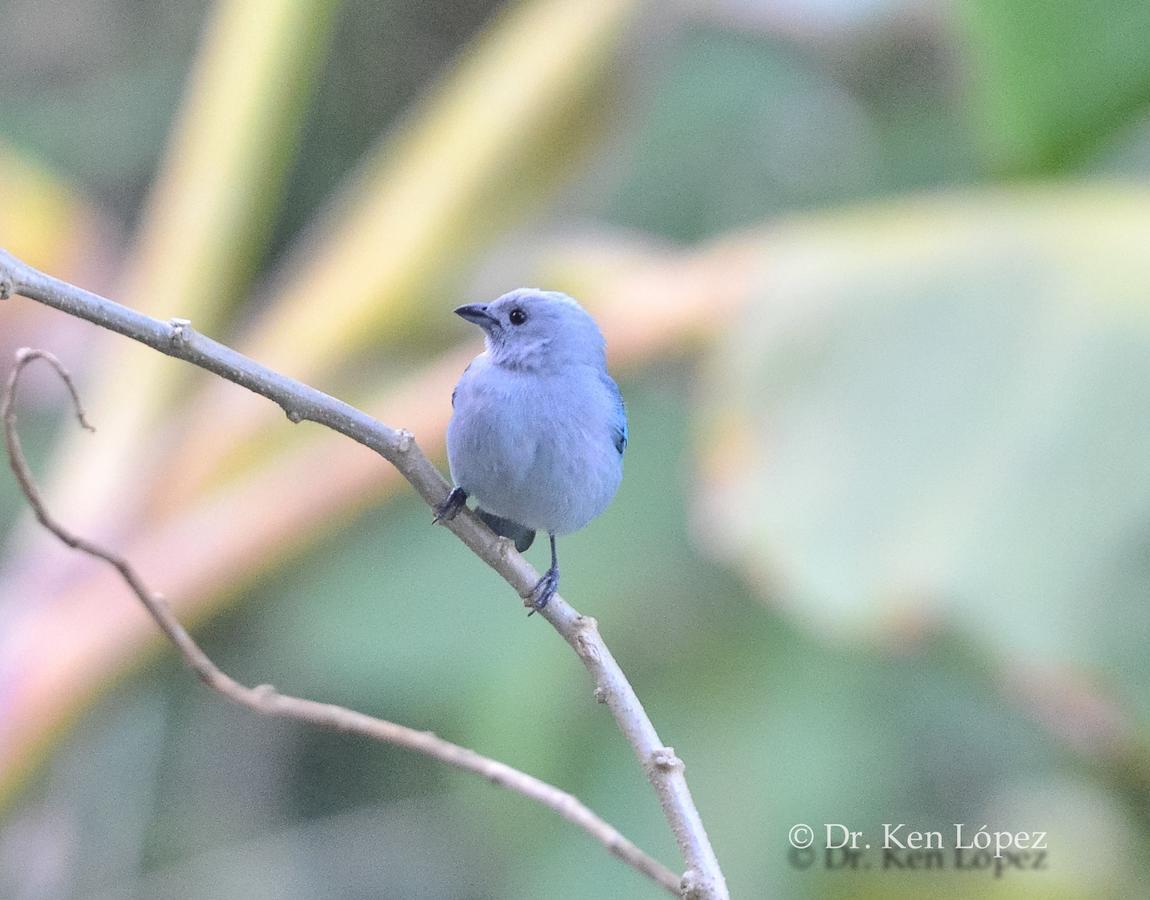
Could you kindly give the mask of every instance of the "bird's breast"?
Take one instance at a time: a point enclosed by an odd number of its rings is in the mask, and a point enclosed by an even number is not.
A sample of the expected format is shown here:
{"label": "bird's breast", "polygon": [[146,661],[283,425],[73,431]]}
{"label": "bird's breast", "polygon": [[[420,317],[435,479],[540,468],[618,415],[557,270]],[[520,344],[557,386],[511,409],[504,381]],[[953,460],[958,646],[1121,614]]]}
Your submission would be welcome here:
{"label": "bird's breast", "polygon": [[448,434],[448,456],[455,482],[478,499],[483,508],[534,529],[564,533],[580,528],[605,508],[617,489],[621,475],[621,461],[610,431],[615,402],[603,390],[600,377],[594,372],[547,378],[486,369],[461,382]]}

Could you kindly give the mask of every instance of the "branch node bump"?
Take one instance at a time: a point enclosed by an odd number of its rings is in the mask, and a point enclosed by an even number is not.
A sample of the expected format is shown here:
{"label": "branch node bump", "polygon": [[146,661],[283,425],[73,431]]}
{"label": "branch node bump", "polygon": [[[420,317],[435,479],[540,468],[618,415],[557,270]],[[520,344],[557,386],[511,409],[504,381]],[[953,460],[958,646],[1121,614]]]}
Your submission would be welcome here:
{"label": "branch node bump", "polygon": [[597,686],[594,690],[593,695],[595,702],[601,704],[606,704],[608,697],[608,692],[603,686]]}
{"label": "branch node bump", "polygon": [[287,419],[294,424],[298,424],[303,420],[303,416],[298,410],[293,407],[285,407],[284,409]]}
{"label": "branch node bump", "polygon": [[702,876],[697,870],[692,868],[687,870],[683,875],[680,883],[681,889],[681,895],[684,900],[700,900],[704,895],[704,888]]}
{"label": "branch node bump", "polygon": [[583,659],[598,660],[600,656],[598,645],[598,624],[596,619],[590,616],[578,615],[575,621],[576,637],[575,635],[576,648]]}
{"label": "branch node bump", "polygon": [[170,343],[174,346],[185,346],[190,342],[191,326],[191,320],[184,318],[170,318],[169,323],[172,329],[170,337]]}
{"label": "branch node bump", "polygon": [[598,627],[597,620],[591,616],[579,615],[577,618],[577,627],[587,631],[597,631]]}
{"label": "branch node bump", "polygon": [[406,429],[400,429],[397,434],[397,449],[399,453],[406,454],[410,452],[414,443],[414,436],[412,432]]}
{"label": "branch node bump", "polygon": [[592,660],[597,660],[601,657],[599,651],[596,641],[585,630],[580,630],[576,637],[577,649],[581,658]]}
{"label": "branch node bump", "polygon": [[262,701],[266,701],[276,696],[276,691],[273,685],[265,683],[254,686],[250,692],[258,699]]}
{"label": "branch node bump", "polygon": [[0,301],[8,300],[11,296],[13,292],[13,284],[10,278],[6,276],[0,276]]}
{"label": "branch node bump", "polygon": [[685,768],[682,760],[677,757],[672,747],[665,747],[655,750],[651,755],[651,763],[654,768],[661,771],[672,771],[677,770],[681,771]]}

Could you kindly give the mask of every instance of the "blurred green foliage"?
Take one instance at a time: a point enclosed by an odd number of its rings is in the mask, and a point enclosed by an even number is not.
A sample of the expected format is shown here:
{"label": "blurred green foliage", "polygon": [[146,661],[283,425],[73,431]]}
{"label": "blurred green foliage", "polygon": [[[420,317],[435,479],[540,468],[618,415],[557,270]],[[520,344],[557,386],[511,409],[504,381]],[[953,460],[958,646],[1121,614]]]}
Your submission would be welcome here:
{"label": "blurred green foliage", "polygon": [[1053,3],[1042,0],[965,0],[958,4],[966,24],[974,94],[973,110],[992,170],[1012,174],[1064,173],[1088,157],[1111,132],[1143,114],[1150,99],[1150,75],[1145,52],[1146,36],[1150,28],[1150,6],[1139,0],[1059,0]]}
{"label": "blurred green foliage", "polygon": [[440,73],[445,62],[485,23],[500,5],[494,0],[456,0],[450,4],[426,3],[380,3],[375,0],[340,0],[341,11],[326,64],[319,80],[298,151],[295,177],[290,180],[283,213],[278,218],[269,254],[282,250],[319,209],[406,108],[420,97],[431,79]]}
{"label": "blurred green foliage", "polygon": [[67,173],[110,210],[130,219],[140,206],[164,146],[173,111],[177,107],[208,4],[205,0],[176,3],[141,4],[130,0],[82,0],[52,5],[13,0],[0,9],[7,47],[0,64],[0,125],[5,140]]}
{"label": "blurred green foliage", "polygon": [[[1149,275],[1128,240],[1138,202],[1028,206],[995,190],[1005,175],[1087,177],[1100,168],[1144,180],[1150,165],[1150,130],[1135,131],[1150,102],[1149,7],[1134,0],[932,4],[791,2],[771,16],[752,3],[694,11],[669,27],[654,4],[636,22],[600,146],[529,229],[562,231],[574,221],[632,228],[675,241],[706,241],[760,222],[818,210],[822,216],[766,233],[759,290],[702,358],[666,358],[620,378],[632,420],[625,482],[611,510],[564,545],[564,593],[596,618],[667,742],[687,761],[689,779],[735,897],[1136,897],[1149,874],[1142,850],[1150,836],[1144,761],[1108,758],[1076,720],[1051,724],[1006,682],[1016,662],[1084,673],[1120,706],[1129,732],[1144,736],[1150,709],[1145,645],[1149,498],[1140,478],[1146,448]],[[407,753],[253,717],[221,703],[164,654],[106,693],[0,819],[0,897],[153,898],[584,898],[660,896],[658,891],[545,810]],[[430,730],[562,785],[662,860],[676,859],[655,799],[574,658],[550,630],[528,621],[503,584],[405,495],[328,533],[199,631],[209,652],[237,679],[341,703]],[[49,8],[21,2],[0,13],[45,46],[0,62],[0,135],[62,170],[127,224],[137,214],[205,7],[165,4],[141,19],[137,2],[84,0],[111,25],[75,40],[71,69],[51,53]],[[493,2],[376,3],[344,3],[268,255],[274,256],[497,7]],[[793,867],[785,840],[791,824],[841,822],[869,833],[900,820],[927,831],[963,822],[1052,833],[1046,873],[849,873]],[[704,473],[724,416],[736,417],[754,449],[730,493],[719,493]],[[980,186],[952,207],[836,214],[922,188],[954,190]],[[13,518],[11,481],[0,481],[0,526]],[[1107,152],[1121,134],[1134,148],[1117,167]],[[853,10],[849,23],[818,19],[827,7]],[[790,281],[771,280],[776,260],[791,262]],[[1040,224],[1066,218],[1054,239]]]}

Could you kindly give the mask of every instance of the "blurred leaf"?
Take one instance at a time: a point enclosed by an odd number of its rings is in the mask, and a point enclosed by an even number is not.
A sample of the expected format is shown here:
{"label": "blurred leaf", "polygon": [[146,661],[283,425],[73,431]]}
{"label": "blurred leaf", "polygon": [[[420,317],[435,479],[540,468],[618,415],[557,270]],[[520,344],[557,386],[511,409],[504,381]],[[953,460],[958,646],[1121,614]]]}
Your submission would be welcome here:
{"label": "blurred leaf", "polygon": [[33,266],[58,271],[71,265],[70,255],[75,244],[84,242],[91,236],[85,231],[94,225],[92,212],[78,193],[56,173],[0,143],[0,246]]}
{"label": "blurred leaf", "polygon": [[122,0],[75,0],[61,16],[60,8],[23,0],[0,4],[0,31],[6,38],[6,50],[0,63],[0,130],[26,153],[69,175],[116,224],[133,219],[161,152],[173,109],[178,102],[187,67],[210,0],[150,4],[142,9]]}
{"label": "blurred leaf", "polygon": [[[186,98],[125,268],[124,286],[115,299],[152,315],[188,317],[203,330],[214,331],[247,282],[268,226],[295,143],[310,77],[321,55],[336,0],[220,0],[189,83]],[[118,532],[135,507],[124,499],[125,485],[145,482],[157,458],[153,447],[141,439],[169,409],[174,395],[191,373],[155,352],[117,339],[97,382],[85,388],[86,404],[97,413],[102,438],[97,444],[73,434],[61,443],[56,472],[45,488],[50,504],[66,496],[72,526],[88,535]]]}
{"label": "blurred leaf", "polygon": [[520,164],[546,149],[567,159],[575,125],[565,117],[577,99],[598,84],[634,6],[633,0],[593,0],[574,6],[562,0],[528,0],[513,4],[482,33],[442,82],[365,163],[361,176],[348,185],[319,228],[313,229],[278,281],[278,293],[247,339],[244,350],[267,364],[306,380],[374,341],[378,330],[401,331],[413,312],[421,308],[442,267],[483,244],[491,219],[500,220],[499,205],[521,178]]}
{"label": "blurred leaf", "polygon": [[749,40],[748,36],[708,29],[689,32],[673,49],[670,65],[639,124],[627,171],[607,214],[613,222],[683,240],[699,240],[792,207],[807,207],[870,193],[881,181],[882,161],[875,131],[864,110],[844,86],[793,49],[774,42]]}
{"label": "blurred leaf", "polygon": [[1143,477],[1150,450],[1149,421],[1137,412],[1150,405],[1150,255],[1150,196],[1130,188],[1061,189],[922,200],[781,226],[762,240],[772,262],[756,296],[711,355],[711,375],[700,401],[704,531],[713,550],[736,563],[752,583],[821,634],[887,636],[947,622],[1008,659],[1069,664],[1129,675],[1122,692],[1150,716],[1150,693],[1136,676],[1145,662],[1141,636],[1150,625],[1144,555],[1150,508],[1150,483]]}
{"label": "blurred leaf", "polygon": [[963,0],[958,7],[967,42],[966,57],[973,79],[972,111],[983,138],[992,169],[1012,173],[1056,172],[1071,167],[1100,140],[1150,102],[1150,69],[1145,48],[1150,28],[1150,5],[1142,0],[1010,0]]}

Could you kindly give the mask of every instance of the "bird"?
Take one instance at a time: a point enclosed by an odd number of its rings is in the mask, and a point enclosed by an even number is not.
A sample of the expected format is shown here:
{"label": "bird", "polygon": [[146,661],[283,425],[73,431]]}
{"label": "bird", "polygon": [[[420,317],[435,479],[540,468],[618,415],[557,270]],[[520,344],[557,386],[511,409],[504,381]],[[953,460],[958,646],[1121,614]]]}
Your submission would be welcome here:
{"label": "bird", "polygon": [[435,510],[435,522],[449,520],[473,497],[478,517],[500,536],[511,539],[521,553],[531,546],[536,532],[548,533],[552,563],[525,601],[532,613],[545,608],[558,589],[560,575],[555,538],[581,529],[606,509],[620,486],[628,437],[627,413],[620,390],[606,369],[605,339],[593,318],[572,298],[561,292],[519,287],[493,301],[459,306],[454,313],[483,330],[486,349],[465,368],[452,394],[452,414],[446,440],[453,490]]}

